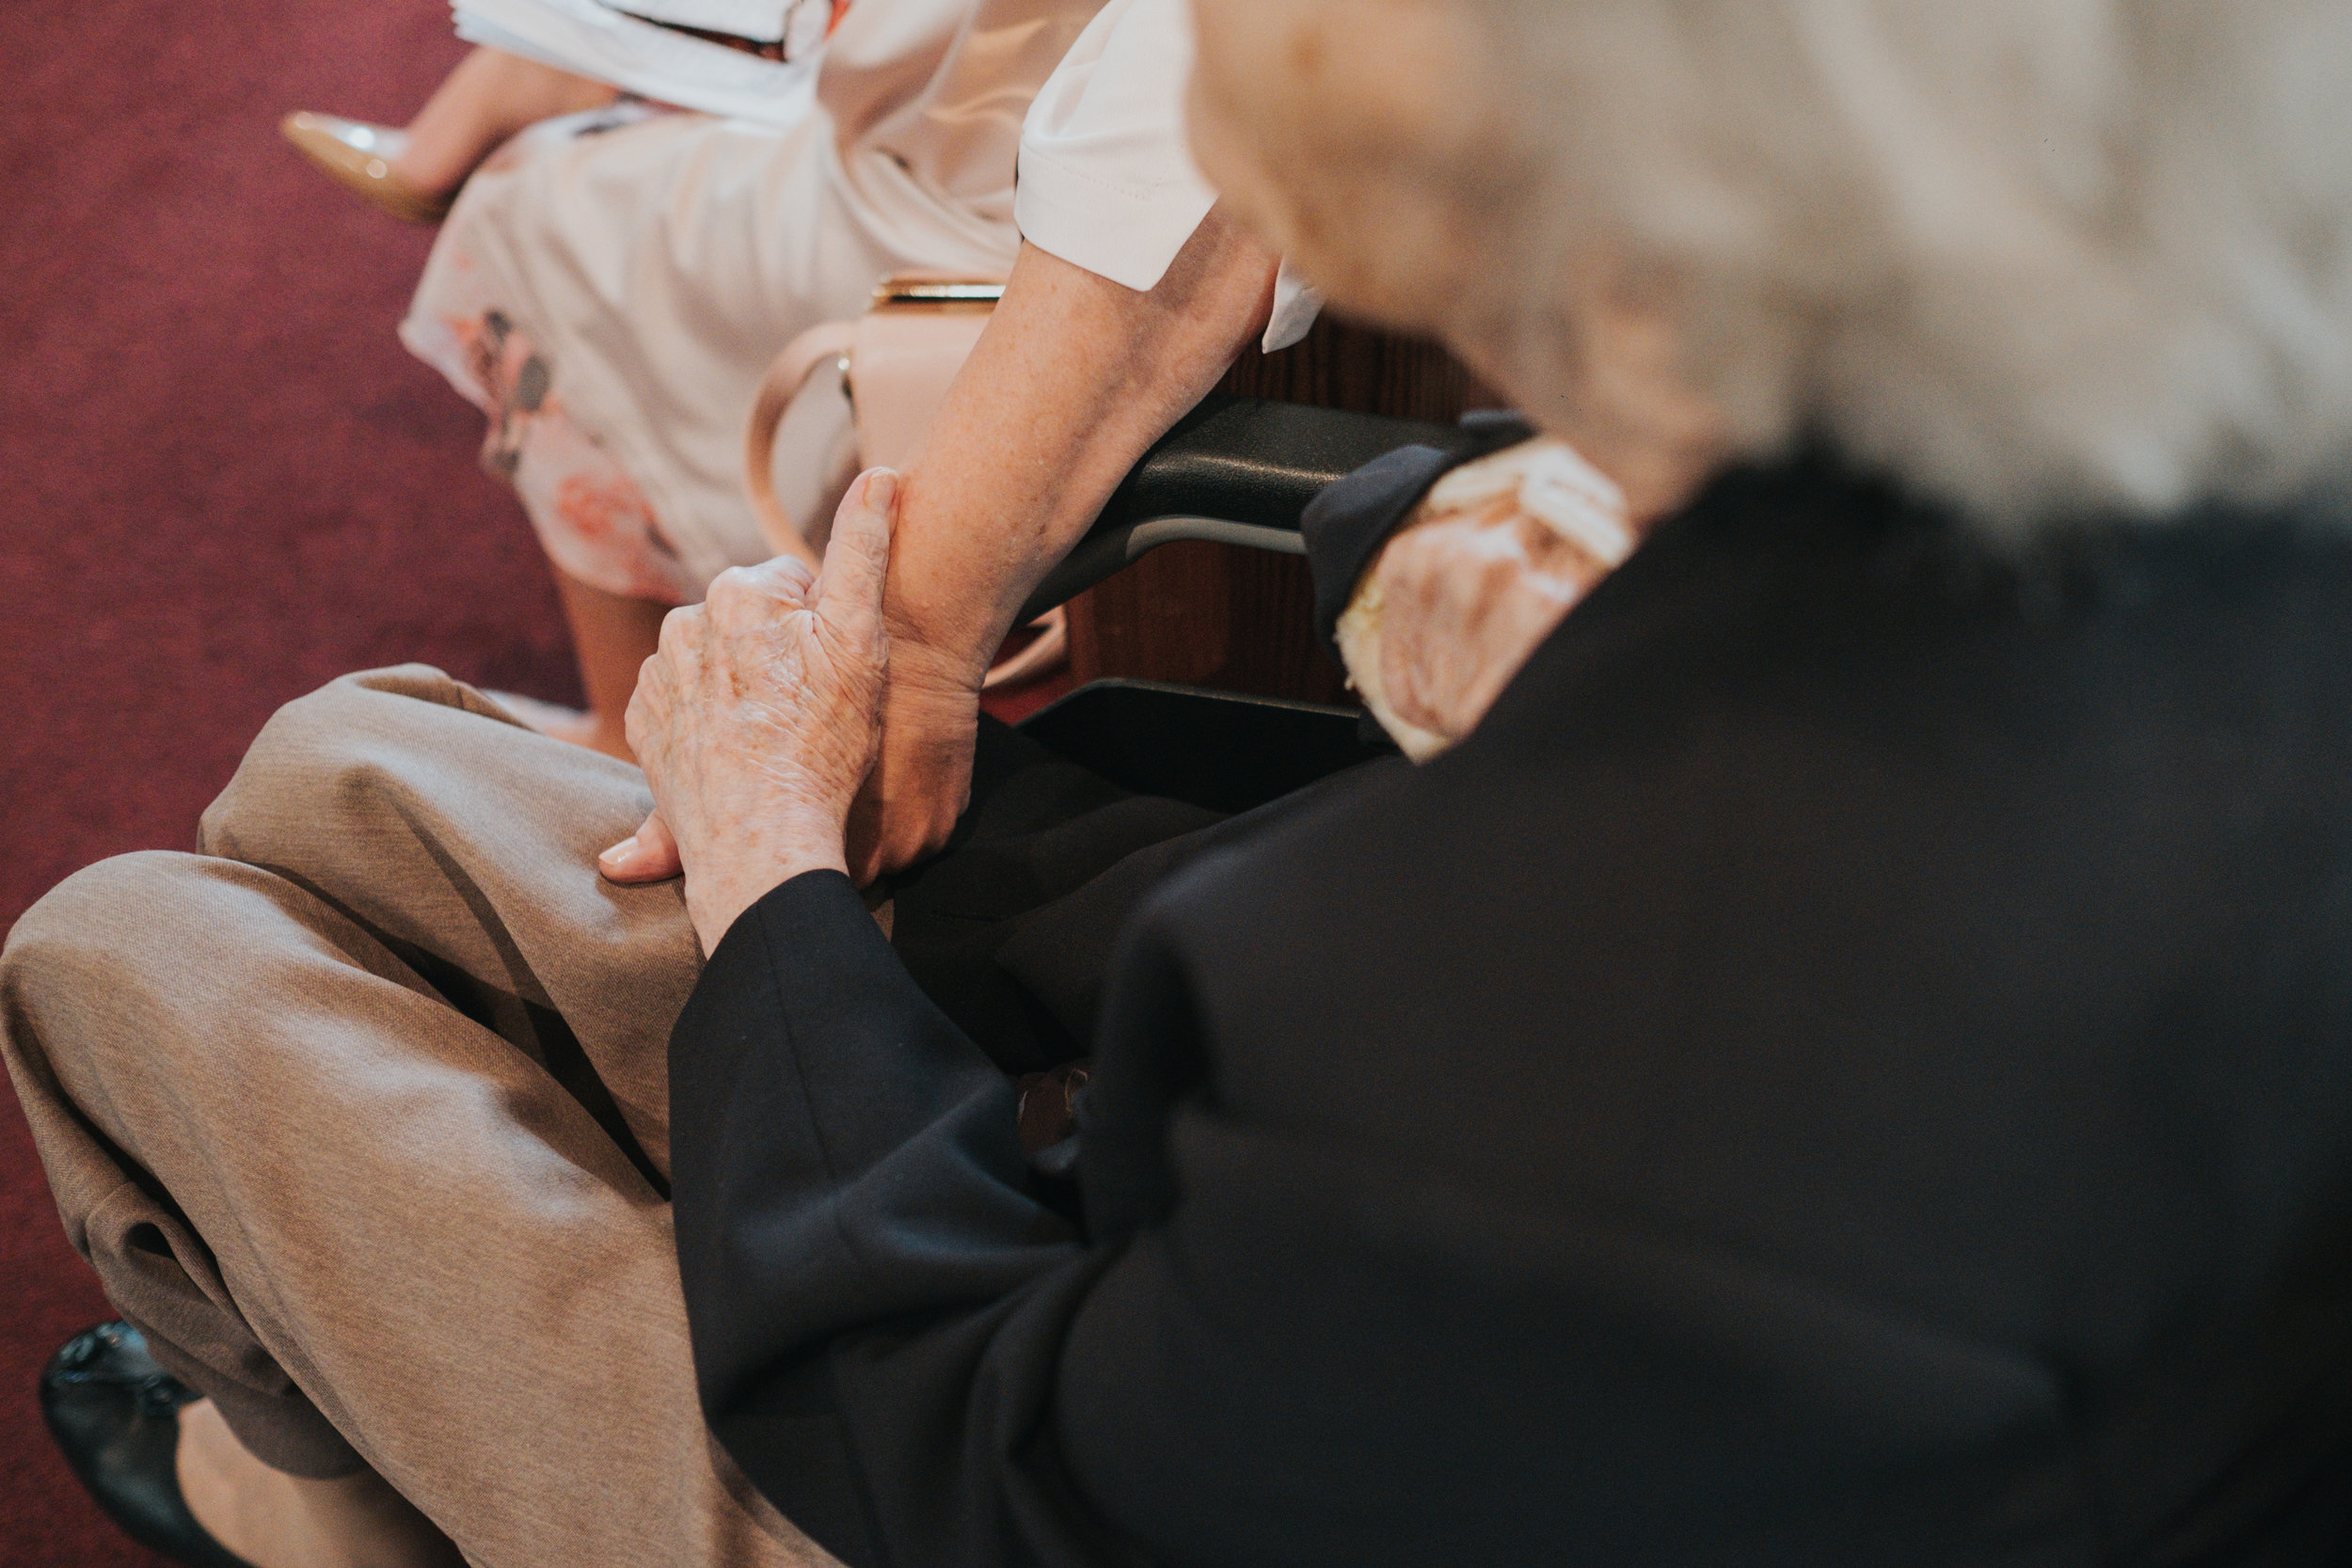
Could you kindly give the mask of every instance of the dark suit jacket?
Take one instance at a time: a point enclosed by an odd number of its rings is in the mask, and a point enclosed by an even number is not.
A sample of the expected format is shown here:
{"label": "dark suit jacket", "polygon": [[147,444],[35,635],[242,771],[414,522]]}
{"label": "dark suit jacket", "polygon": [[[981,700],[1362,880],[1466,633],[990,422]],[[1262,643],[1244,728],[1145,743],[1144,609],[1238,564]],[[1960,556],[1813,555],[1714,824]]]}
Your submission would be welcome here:
{"label": "dark suit jacket", "polygon": [[[957,856],[997,852],[1021,888],[966,909],[963,946],[932,939],[933,1002],[835,874],[776,888],[723,942],[673,1038],[673,1136],[678,1243],[704,1402],[718,1438],[782,1510],[850,1564],[1243,1564],[2297,1563],[2342,1560],[2352,1505],[2352,519],[2342,509],[2079,531],[2060,546],[2004,562],[1938,516],[1816,461],[1728,476],[1656,536],[1544,643],[1472,738],[1431,766],[1372,765],[1262,814],[1174,840],[1184,814],[1016,756]],[[1024,1167],[1005,1068],[1082,1048],[1098,1059],[1082,1118],[1082,1223]],[[1135,843],[1084,826],[1108,811]]]}

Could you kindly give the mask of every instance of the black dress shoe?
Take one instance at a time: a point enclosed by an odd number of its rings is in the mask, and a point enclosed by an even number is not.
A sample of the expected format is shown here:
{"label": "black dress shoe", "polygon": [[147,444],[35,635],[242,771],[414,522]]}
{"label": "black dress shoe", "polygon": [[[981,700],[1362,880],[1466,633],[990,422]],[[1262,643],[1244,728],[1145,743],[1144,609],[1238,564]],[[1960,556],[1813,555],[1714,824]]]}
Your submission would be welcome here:
{"label": "black dress shoe", "polygon": [[48,1425],[74,1473],[110,1518],[139,1544],[196,1568],[251,1568],[208,1534],[190,1513],[177,1480],[176,1462],[180,1407],[199,1398],[153,1361],[138,1330],[119,1322],[92,1327],[70,1339],[46,1368],[40,1382],[40,1401]]}

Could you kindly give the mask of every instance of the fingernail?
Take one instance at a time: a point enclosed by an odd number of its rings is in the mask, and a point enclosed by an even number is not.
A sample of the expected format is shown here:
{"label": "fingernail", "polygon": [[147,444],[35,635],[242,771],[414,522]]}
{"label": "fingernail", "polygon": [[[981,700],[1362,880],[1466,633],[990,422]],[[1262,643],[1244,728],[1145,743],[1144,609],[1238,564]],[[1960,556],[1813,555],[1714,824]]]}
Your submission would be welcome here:
{"label": "fingernail", "polygon": [[887,510],[895,501],[898,486],[898,475],[889,469],[878,469],[869,473],[866,482],[866,504],[874,510]]}
{"label": "fingernail", "polygon": [[631,835],[602,851],[598,858],[601,863],[615,863],[624,859],[635,851],[638,842],[635,836]]}

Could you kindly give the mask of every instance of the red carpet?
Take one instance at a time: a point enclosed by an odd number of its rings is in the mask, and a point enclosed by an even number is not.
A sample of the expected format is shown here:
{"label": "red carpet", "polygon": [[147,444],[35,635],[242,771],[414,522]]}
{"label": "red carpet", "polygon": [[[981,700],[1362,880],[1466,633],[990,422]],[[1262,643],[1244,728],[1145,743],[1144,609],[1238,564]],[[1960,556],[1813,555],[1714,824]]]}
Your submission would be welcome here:
{"label": "red carpet", "polygon": [[[298,163],[274,130],[284,110],[310,106],[400,121],[462,52],[437,0],[196,0],[162,8],[141,0],[0,6],[0,47],[18,71],[0,117],[0,471],[8,511],[0,525],[0,801],[13,845],[0,867],[0,926],[75,866],[133,847],[188,846],[197,816],[273,707],[343,670],[416,657],[473,678],[556,697],[576,694],[563,628],[535,546],[512,499],[473,467],[480,419],[397,346],[392,330],[430,239],[373,214]],[[90,1274],[67,1249],[12,1100],[0,1123],[0,1560],[16,1568],[148,1562],[88,1505],[53,1452],[32,1399],[36,1372],[66,1334],[107,1314]]]}
{"label": "red carpet", "polygon": [[[474,467],[480,419],[396,344],[393,329],[430,238],[374,214],[302,166],[274,132],[282,111],[310,106],[399,122],[461,55],[440,0],[192,0],[162,8],[146,0],[0,5],[0,45],[17,78],[0,106],[0,705],[1,929],[68,871],[119,850],[188,845],[197,816],[273,707],[345,670],[416,657],[481,683],[577,701],[567,645],[539,553],[510,496]],[[66,1248],[14,1102],[0,1089],[0,1560],[12,1568],[76,1568],[148,1562],[97,1516],[53,1454],[32,1399],[37,1370],[67,1334],[107,1314],[89,1273]]]}

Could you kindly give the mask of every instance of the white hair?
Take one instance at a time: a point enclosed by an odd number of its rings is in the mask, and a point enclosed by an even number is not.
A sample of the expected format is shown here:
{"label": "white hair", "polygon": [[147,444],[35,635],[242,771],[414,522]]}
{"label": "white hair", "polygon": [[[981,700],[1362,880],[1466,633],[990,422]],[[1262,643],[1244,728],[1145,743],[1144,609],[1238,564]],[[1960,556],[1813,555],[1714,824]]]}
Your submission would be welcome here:
{"label": "white hair", "polygon": [[1518,239],[1523,260],[1559,267],[1582,229],[1603,227],[1680,281],[1693,374],[1727,414],[1742,452],[1760,455],[1814,435],[2001,530],[2090,510],[2159,515],[2213,497],[2265,500],[2344,479],[2352,451],[2352,0],[1466,0],[1489,19],[1523,157],[1554,189],[1515,211],[1555,214]]}

